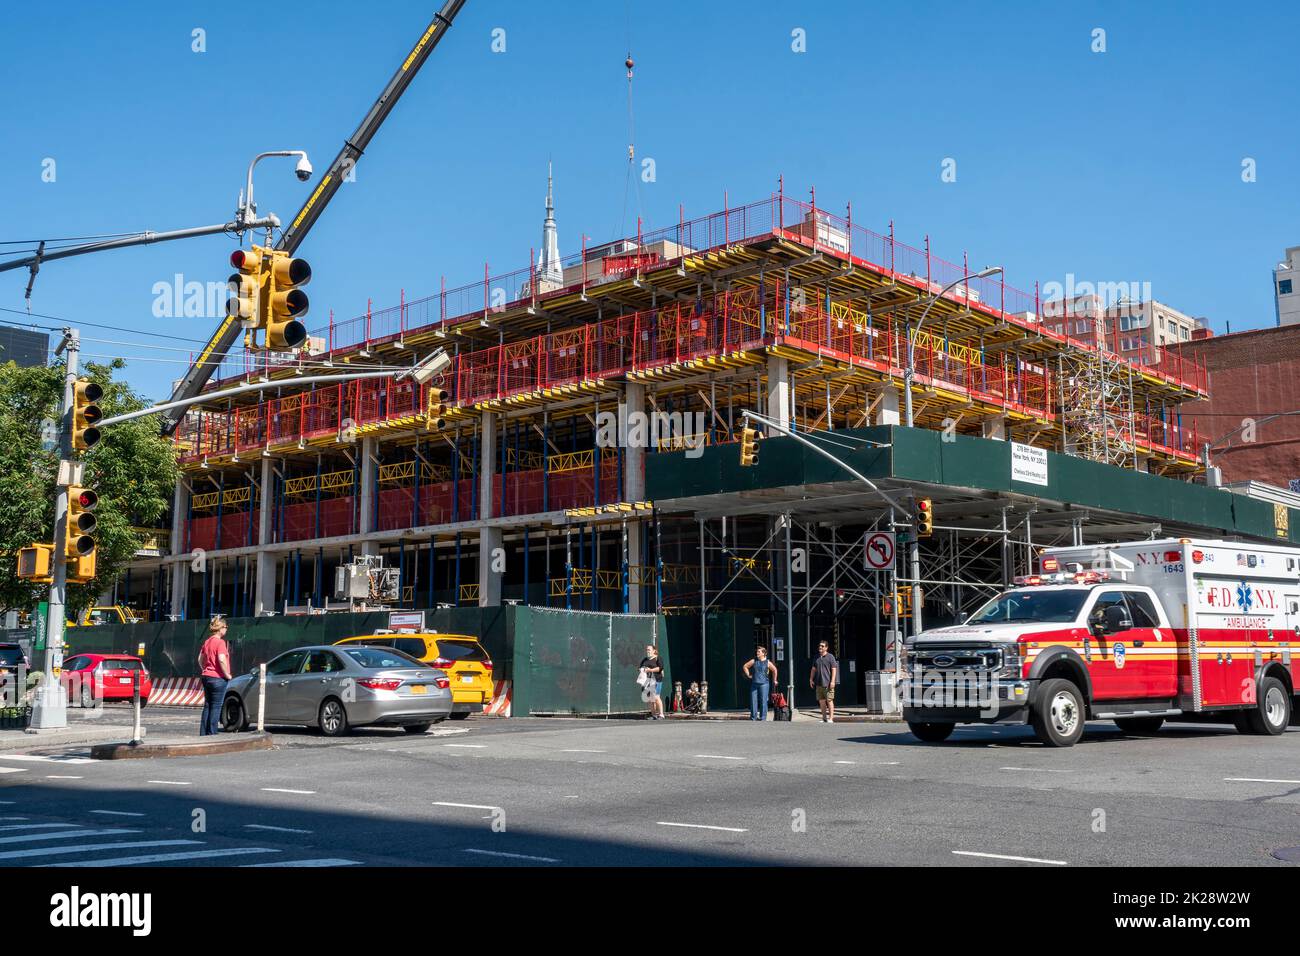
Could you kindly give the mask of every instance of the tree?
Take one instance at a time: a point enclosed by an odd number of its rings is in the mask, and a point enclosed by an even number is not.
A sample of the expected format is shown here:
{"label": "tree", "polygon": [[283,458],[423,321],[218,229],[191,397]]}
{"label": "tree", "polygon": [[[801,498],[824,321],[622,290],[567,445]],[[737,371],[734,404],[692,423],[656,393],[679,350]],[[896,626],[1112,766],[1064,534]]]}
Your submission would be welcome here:
{"label": "tree", "polygon": [[[47,589],[16,578],[16,550],[34,542],[52,542],[58,453],[42,450],[41,423],[44,419],[58,420],[66,365],[22,369],[11,361],[0,366],[0,541],[0,609],[32,609]],[[103,429],[102,441],[81,456],[85,464],[84,483],[99,492],[96,578],[86,585],[69,585],[66,602],[69,618],[93,604],[97,596],[111,587],[124,565],[133,559],[142,538],[132,527],[156,527],[168,509],[177,474],[174,445],[160,433],[156,418],[148,416]],[[113,381],[113,373],[126,365],[120,358],[108,364],[89,363],[81,374],[101,384],[105,394],[99,403],[106,417],[147,407],[149,403],[122,381]]]}

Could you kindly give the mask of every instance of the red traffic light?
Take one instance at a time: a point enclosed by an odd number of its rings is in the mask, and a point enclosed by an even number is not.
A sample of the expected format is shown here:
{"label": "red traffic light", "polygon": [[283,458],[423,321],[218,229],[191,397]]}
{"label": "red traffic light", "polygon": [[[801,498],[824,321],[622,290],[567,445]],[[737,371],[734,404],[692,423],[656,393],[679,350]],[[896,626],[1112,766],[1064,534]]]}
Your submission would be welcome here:
{"label": "red traffic light", "polygon": [[92,510],[97,507],[98,499],[97,493],[89,489],[82,489],[77,497],[77,501],[81,508],[85,510]]}
{"label": "red traffic light", "polygon": [[929,499],[920,499],[917,503],[917,507],[919,511],[924,512],[930,510],[931,507],[931,503]]}

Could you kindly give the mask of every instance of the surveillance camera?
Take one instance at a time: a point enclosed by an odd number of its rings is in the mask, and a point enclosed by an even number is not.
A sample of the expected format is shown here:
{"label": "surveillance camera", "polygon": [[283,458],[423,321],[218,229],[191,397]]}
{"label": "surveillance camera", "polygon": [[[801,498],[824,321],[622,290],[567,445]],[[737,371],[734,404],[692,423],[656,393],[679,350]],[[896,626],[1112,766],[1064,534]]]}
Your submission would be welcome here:
{"label": "surveillance camera", "polygon": [[305,182],[309,180],[313,173],[313,168],[305,154],[303,155],[298,162],[295,170],[297,177],[300,181]]}

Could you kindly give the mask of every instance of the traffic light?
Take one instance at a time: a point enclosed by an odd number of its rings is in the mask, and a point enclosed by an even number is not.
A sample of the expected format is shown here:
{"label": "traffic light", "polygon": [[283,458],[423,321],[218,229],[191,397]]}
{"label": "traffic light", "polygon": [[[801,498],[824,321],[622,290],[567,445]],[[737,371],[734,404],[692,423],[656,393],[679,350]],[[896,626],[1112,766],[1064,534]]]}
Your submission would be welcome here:
{"label": "traffic light", "polygon": [[98,496],[95,491],[79,486],[69,486],[68,491],[68,501],[66,543],[66,557],[70,562],[88,556],[92,556],[96,545],[93,535],[97,528],[97,520],[94,512],[98,504]]}
{"label": "traffic light", "polygon": [[230,262],[238,271],[229,277],[229,287],[232,296],[227,300],[227,314],[240,320],[249,328],[258,328],[261,324],[261,293],[263,250],[255,246],[250,250],[237,250],[231,254]]}
{"label": "traffic light", "polygon": [[746,467],[754,466],[758,460],[758,430],[745,426],[741,431],[740,465]]}
{"label": "traffic light", "polygon": [[436,387],[431,389],[429,393],[426,428],[431,429],[442,430],[446,426],[445,417],[447,410],[447,403],[449,399],[449,393],[444,389]]}
{"label": "traffic light", "polygon": [[933,508],[931,499],[927,498],[917,499],[916,506],[917,511],[916,518],[916,525],[918,537],[927,537],[933,534]]}
{"label": "traffic light", "polygon": [[34,542],[31,546],[18,549],[17,578],[38,583],[52,583],[52,545]]}
{"label": "traffic light", "polygon": [[283,351],[296,348],[307,339],[307,331],[301,320],[308,313],[309,299],[301,287],[309,282],[312,274],[310,265],[303,259],[294,258],[284,251],[273,251],[271,255],[265,325],[266,349],[274,351]]}
{"label": "traffic light", "polygon": [[72,448],[77,451],[87,450],[100,441],[101,433],[97,426],[104,416],[97,402],[103,397],[103,388],[95,382],[80,378],[74,385],[72,427]]}

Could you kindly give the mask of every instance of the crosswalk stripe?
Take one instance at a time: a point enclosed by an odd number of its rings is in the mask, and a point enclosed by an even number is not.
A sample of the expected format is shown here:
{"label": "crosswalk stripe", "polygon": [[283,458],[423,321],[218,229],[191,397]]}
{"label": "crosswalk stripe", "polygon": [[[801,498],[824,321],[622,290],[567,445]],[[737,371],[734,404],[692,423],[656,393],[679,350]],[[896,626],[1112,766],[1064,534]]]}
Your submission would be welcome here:
{"label": "crosswalk stripe", "polygon": [[123,849],[198,844],[202,841],[181,839],[136,841],[112,843],[90,846],[77,846],[43,847],[14,851],[0,852],[0,860],[11,860],[59,855],[67,855],[84,852],[116,851]]}
{"label": "crosswalk stripe", "polygon": [[0,773],[14,773],[27,772],[27,768],[0,767]]}
{"label": "crosswalk stripe", "polygon": [[242,868],[327,867],[363,865],[358,861],[336,858],[323,858],[319,859],[288,861],[279,861],[267,863],[251,864],[242,864]]}
{"label": "crosswalk stripe", "polygon": [[261,853],[276,853],[281,851],[271,848],[249,847],[239,848],[200,850],[176,853],[151,854],[103,859],[71,861],[45,865],[54,868],[123,866],[153,863],[164,863],[192,859],[202,859]]}
{"label": "crosswalk stripe", "polygon": [[139,833],[139,830],[114,828],[112,829],[73,829],[59,832],[33,833],[17,836],[0,837],[0,844],[10,844],[48,840],[70,839],[97,836]]}

